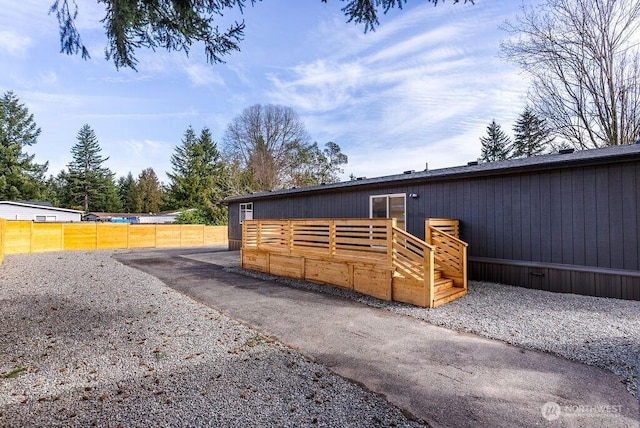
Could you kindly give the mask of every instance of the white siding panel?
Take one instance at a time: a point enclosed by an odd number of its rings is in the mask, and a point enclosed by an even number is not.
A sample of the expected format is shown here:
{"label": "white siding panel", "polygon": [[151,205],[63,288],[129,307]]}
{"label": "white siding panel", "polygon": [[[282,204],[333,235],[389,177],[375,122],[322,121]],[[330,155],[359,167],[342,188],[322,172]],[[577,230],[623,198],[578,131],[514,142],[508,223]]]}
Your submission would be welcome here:
{"label": "white siding panel", "polygon": [[8,220],[28,220],[35,221],[37,216],[44,216],[47,220],[45,221],[70,222],[77,222],[81,221],[81,214],[79,213],[60,211],[44,207],[30,207],[7,204],[0,204],[0,218],[4,218]]}

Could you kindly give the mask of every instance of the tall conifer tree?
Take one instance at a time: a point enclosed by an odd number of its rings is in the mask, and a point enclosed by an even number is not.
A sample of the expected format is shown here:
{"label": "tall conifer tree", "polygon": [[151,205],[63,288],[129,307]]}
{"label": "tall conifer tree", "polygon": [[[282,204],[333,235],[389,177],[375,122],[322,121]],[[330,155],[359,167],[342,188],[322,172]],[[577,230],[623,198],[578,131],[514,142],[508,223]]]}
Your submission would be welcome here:
{"label": "tall conifer tree", "polygon": [[204,128],[198,137],[191,126],[186,131],[181,145],[176,147],[175,152],[171,157],[172,173],[168,173],[169,181],[167,196],[169,207],[176,209],[184,209],[195,208],[201,211],[208,224],[226,224],[226,208],[222,202],[224,198],[225,168],[220,154],[208,128]]}
{"label": "tall conifer tree", "polygon": [[7,91],[0,100],[0,199],[9,200],[26,200],[39,199],[45,196],[45,175],[49,163],[40,164],[34,163],[34,155],[30,155],[23,150],[27,147],[36,144],[41,130],[36,124],[33,116],[24,105],[20,103],[16,95],[12,91]]}
{"label": "tall conifer tree", "polygon": [[80,129],[77,136],[77,143],[72,147],[71,152],[73,160],[68,165],[67,183],[71,205],[80,205],[85,212],[106,210],[113,205],[113,199],[110,194],[114,191],[113,174],[108,168],[103,167],[104,162],[109,159],[101,156],[101,149],[94,131],[89,125],[85,124]]}
{"label": "tall conifer tree", "polygon": [[123,207],[123,211],[129,213],[133,213],[137,212],[137,207],[136,203],[137,199],[137,194],[136,181],[130,171],[127,176],[119,178],[117,184],[118,190],[118,194]]}
{"label": "tall conifer tree", "polygon": [[512,157],[518,158],[521,157],[528,157],[540,155],[549,149],[553,140],[547,127],[545,121],[534,114],[531,109],[527,106],[521,114],[513,128],[514,134],[514,140],[512,146]]}
{"label": "tall conifer tree", "polygon": [[147,168],[141,172],[137,180],[136,189],[136,211],[142,213],[158,213],[164,202],[164,195],[162,187],[157,176],[152,168]]}
{"label": "tall conifer tree", "polygon": [[482,146],[480,159],[485,162],[490,162],[507,159],[510,157],[509,148],[511,142],[508,136],[502,130],[499,124],[498,125],[494,119],[487,128],[487,135],[480,138]]}

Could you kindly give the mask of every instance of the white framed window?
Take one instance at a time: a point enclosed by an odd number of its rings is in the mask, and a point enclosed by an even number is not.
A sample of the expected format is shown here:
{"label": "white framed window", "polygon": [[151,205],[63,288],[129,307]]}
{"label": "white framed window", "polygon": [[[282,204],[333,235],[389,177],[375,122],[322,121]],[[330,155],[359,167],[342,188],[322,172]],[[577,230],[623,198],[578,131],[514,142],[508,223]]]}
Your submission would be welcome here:
{"label": "white framed window", "polygon": [[403,230],[406,230],[406,194],[403,193],[399,194],[375,195],[370,196],[370,218],[395,218],[397,221],[397,227]]}
{"label": "white framed window", "polygon": [[38,222],[54,222],[57,220],[57,216],[53,215],[36,215],[35,217],[35,221]]}
{"label": "white framed window", "polygon": [[242,223],[245,219],[249,220],[253,219],[253,204],[254,203],[251,202],[247,203],[240,203],[239,212],[239,222]]}

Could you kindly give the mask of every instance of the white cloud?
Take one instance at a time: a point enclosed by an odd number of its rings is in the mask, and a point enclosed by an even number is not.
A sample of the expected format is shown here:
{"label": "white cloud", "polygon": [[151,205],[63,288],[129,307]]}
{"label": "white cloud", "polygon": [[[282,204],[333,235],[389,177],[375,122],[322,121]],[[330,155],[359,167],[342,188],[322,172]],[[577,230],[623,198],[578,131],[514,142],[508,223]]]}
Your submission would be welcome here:
{"label": "white cloud", "polygon": [[353,90],[362,85],[366,78],[365,71],[361,65],[355,62],[342,64],[324,60],[320,60],[313,63],[299,65],[291,69],[294,79],[282,79],[275,75],[270,75],[269,79],[275,87],[269,92],[269,96],[277,103],[289,105],[307,111],[326,111],[335,109],[352,103],[353,99]]}
{"label": "white cloud", "polygon": [[165,149],[169,144],[165,142],[151,140],[147,139],[143,140],[128,140],[121,142],[124,146],[129,154],[138,155],[151,152],[156,152]]}
{"label": "white cloud", "polygon": [[89,104],[94,97],[86,96],[70,93],[59,93],[39,91],[22,91],[19,95],[27,105],[30,110],[46,112],[53,112],[60,113],[60,106],[64,106],[64,111],[69,112],[79,109]]}
{"label": "white cloud", "polygon": [[49,71],[43,71],[39,73],[38,74],[38,83],[45,86],[49,87],[57,85],[58,81],[58,77],[57,73],[51,70],[47,70]]}
{"label": "white cloud", "polygon": [[514,68],[497,58],[499,46],[495,29],[504,18],[493,4],[481,3],[485,7],[467,8],[457,16],[455,7],[418,7],[404,11],[370,35],[355,35],[340,22],[323,23],[319,39],[344,40],[344,47],[270,75],[271,88],[267,92],[271,100],[291,106],[300,111],[312,135],[320,142],[336,141],[350,157],[348,171],[367,176],[394,174],[409,169],[424,169],[424,163],[429,162],[432,169],[465,163],[478,157],[480,149],[479,142],[487,123],[495,117],[507,131],[521,110],[527,82]]}
{"label": "white cloud", "polygon": [[208,66],[200,64],[193,63],[185,66],[184,69],[189,79],[194,85],[199,86],[224,85],[224,81],[214,70],[212,66]]}
{"label": "white cloud", "polygon": [[182,52],[138,50],[139,72],[123,69],[116,71],[112,63],[100,59],[107,40],[99,22],[105,10],[102,4],[79,3],[80,28],[95,60],[88,62],[58,54],[56,17],[47,15],[49,2],[25,0],[7,3],[0,18],[0,30],[17,35],[28,29],[28,44],[22,48],[24,59],[0,54],[0,87],[13,89],[34,114],[43,131],[35,152],[51,162],[52,168],[64,166],[69,160],[69,150],[82,123],[88,123],[95,129],[111,168],[120,175],[152,167],[163,180],[163,171],[170,170],[170,154],[189,124],[197,130],[209,126],[219,144],[229,120],[250,104],[274,102],[296,108],[317,143],[336,141],[351,158],[346,173],[373,176],[423,169],[426,161],[433,168],[465,163],[479,156],[479,138],[493,117],[507,130],[521,109],[526,81],[510,67],[496,58],[498,43],[495,27],[510,15],[502,9],[516,8],[512,0],[476,0],[476,6],[447,2],[437,7],[421,2],[407,2],[407,8],[381,17],[381,26],[374,32],[363,34],[363,27],[345,23],[337,5],[334,13],[322,4],[324,14],[310,16],[308,8],[275,3],[265,15],[265,9],[253,10],[254,21],[247,21],[247,38],[242,45],[242,51],[229,56],[227,64],[206,65],[200,44],[194,45],[190,58]]}
{"label": "white cloud", "polygon": [[136,177],[143,170],[150,167],[154,169],[160,181],[167,181],[163,172],[171,170],[169,159],[173,149],[173,144],[165,141],[146,139],[129,139],[122,141],[114,141],[106,142],[103,146],[104,152],[109,154],[110,158],[107,165],[118,177],[125,176],[130,172]]}
{"label": "white cloud", "polygon": [[133,74],[129,75],[123,74],[118,74],[116,75],[109,76],[99,79],[102,81],[108,83],[115,84],[134,83],[138,83],[151,80],[153,78],[147,74]]}
{"label": "white cloud", "polygon": [[0,32],[0,51],[3,51],[13,56],[21,56],[25,55],[27,50],[32,43],[30,37],[21,35],[14,32],[4,30]]}
{"label": "white cloud", "polygon": [[402,59],[413,54],[419,54],[428,49],[433,49],[453,39],[458,36],[459,29],[452,25],[451,27],[439,28],[435,30],[427,31],[405,40],[402,40],[388,47],[382,49],[368,57],[366,63],[372,63],[390,61],[401,58]]}
{"label": "white cloud", "polygon": [[149,113],[138,112],[122,113],[118,112],[96,113],[78,113],[77,116],[82,118],[89,119],[157,119],[167,119],[176,118],[195,117],[201,115],[198,111],[194,109],[182,111],[154,112]]}

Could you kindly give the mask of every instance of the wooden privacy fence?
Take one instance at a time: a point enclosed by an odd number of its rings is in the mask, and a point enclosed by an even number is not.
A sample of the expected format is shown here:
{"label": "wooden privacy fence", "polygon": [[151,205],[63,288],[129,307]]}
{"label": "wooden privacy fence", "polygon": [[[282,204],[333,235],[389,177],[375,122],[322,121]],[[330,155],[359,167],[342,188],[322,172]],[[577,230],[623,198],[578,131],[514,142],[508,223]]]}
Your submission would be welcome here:
{"label": "wooden privacy fence", "polygon": [[152,224],[140,225],[105,223],[40,223],[29,221],[5,221],[0,218],[0,261],[3,254],[33,253],[55,251],[145,248],[194,247],[202,246],[219,245],[227,243],[227,226]]}
{"label": "wooden privacy fence", "polygon": [[[445,291],[453,286],[453,282],[447,279],[446,285],[435,272],[435,257],[437,248],[396,227],[394,219],[296,219],[292,220],[244,220],[243,225],[241,263],[242,267],[283,276],[336,285],[387,300],[394,300],[426,307],[436,307],[444,299],[448,301],[461,295],[461,290]],[[463,288],[466,294],[466,281]]]}
{"label": "wooden privacy fence", "polygon": [[2,218],[0,218],[0,264],[2,264],[4,257],[4,250],[5,244],[4,246],[5,236],[6,220]]}

